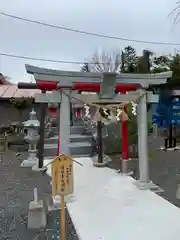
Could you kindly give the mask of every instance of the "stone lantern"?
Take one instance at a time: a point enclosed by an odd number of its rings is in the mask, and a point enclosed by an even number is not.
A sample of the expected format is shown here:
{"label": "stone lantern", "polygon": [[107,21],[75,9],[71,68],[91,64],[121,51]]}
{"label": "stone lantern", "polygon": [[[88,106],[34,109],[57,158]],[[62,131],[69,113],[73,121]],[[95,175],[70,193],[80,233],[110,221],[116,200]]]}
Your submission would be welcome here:
{"label": "stone lantern", "polygon": [[27,121],[23,122],[24,128],[25,132],[26,130],[26,135],[24,139],[29,143],[28,156],[28,158],[21,163],[21,167],[32,167],[33,170],[38,170],[38,158],[36,157],[37,151],[37,150],[36,146],[39,139],[39,134],[38,129],[39,131],[40,124],[36,117],[36,113],[33,108],[29,115],[30,117],[31,118]]}

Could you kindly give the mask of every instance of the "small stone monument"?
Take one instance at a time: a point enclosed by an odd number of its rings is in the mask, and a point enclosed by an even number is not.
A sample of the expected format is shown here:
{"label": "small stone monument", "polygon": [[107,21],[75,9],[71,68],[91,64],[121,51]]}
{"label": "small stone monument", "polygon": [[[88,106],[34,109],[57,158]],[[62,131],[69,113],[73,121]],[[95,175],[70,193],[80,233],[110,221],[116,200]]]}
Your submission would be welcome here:
{"label": "small stone monument", "polygon": [[40,124],[36,117],[36,113],[33,108],[32,110],[29,115],[30,115],[30,119],[29,120],[24,122],[24,129],[28,130],[27,131],[27,135],[25,136],[25,140],[29,143],[28,156],[28,158],[21,163],[21,167],[32,167],[33,170],[38,170],[38,158],[36,157],[37,151],[36,145],[39,139],[39,135],[38,130],[40,126]]}
{"label": "small stone monument", "polygon": [[29,208],[28,217],[27,228],[30,229],[34,229],[45,228],[47,224],[47,207],[43,200],[38,200],[38,195],[37,188],[34,188],[34,200],[29,203]]}

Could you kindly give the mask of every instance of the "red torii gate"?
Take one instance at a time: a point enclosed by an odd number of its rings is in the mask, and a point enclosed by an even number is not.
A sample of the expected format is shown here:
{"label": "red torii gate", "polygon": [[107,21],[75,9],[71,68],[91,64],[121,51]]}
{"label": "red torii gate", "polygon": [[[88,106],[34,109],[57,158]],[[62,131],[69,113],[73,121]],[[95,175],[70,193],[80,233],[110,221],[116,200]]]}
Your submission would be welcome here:
{"label": "red torii gate", "polygon": [[[127,161],[129,159],[128,152],[128,132],[127,121],[123,121],[121,125],[122,137],[122,155],[123,161]],[[94,83],[75,83],[73,87],[72,86],[72,90],[87,92],[94,92],[99,93],[100,91],[100,84]],[[137,84],[116,84],[116,87],[115,92],[118,93],[125,94],[130,91],[134,91],[137,90]],[[37,79],[37,88],[41,90],[42,91],[48,91],[57,90],[57,84],[54,82],[46,82],[38,81]],[[124,111],[127,112],[127,108],[125,104],[124,109]],[[59,145],[60,145],[58,140],[58,154],[59,152]]]}

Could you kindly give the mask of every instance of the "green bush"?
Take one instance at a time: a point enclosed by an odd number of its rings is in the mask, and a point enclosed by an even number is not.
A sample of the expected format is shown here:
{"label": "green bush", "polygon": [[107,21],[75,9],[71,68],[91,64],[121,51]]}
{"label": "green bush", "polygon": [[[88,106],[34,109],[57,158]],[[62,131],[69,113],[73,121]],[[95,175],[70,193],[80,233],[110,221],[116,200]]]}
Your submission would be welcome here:
{"label": "green bush", "polygon": [[[112,154],[113,153],[120,153],[122,150],[122,143],[121,128],[120,123],[116,123],[118,124],[110,124],[107,128],[108,136],[105,140],[105,147],[106,153]],[[133,105],[129,104],[127,106],[127,112],[129,119],[127,123],[128,125],[128,139],[129,145],[137,144],[138,142],[138,136],[137,121],[137,117],[132,114],[132,106]],[[150,134],[152,130],[151,115],[152,114],[148,114],[148,133]]]}

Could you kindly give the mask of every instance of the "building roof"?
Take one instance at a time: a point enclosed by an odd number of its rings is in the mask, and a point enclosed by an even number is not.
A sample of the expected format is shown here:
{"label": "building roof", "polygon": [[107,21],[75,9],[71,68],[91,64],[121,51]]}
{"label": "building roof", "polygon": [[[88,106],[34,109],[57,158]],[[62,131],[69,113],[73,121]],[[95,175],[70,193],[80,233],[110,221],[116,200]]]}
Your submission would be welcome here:
{"label": "building roof", "polygon": [[40,93],[40,90],[36,89],[35,90],[29,89],[18,89],[17,85],[0,85],[0,99],[18,98],[34,98],[35,96],[35,94]]}
{"label": "building roof", "polygon": [[14,84],[9,81],[8,80],[7,76],[6,78],[1,72],[0,75],[0,84],[5,85],[12,85]]}

